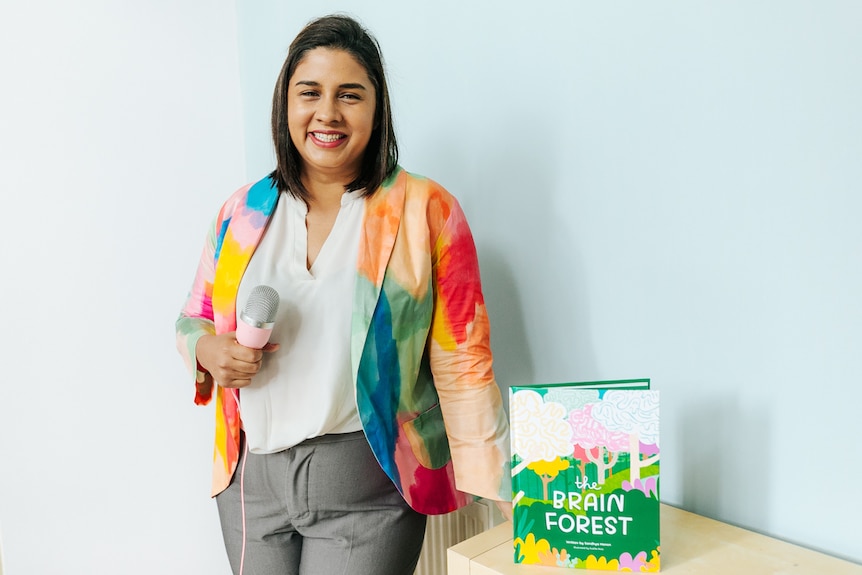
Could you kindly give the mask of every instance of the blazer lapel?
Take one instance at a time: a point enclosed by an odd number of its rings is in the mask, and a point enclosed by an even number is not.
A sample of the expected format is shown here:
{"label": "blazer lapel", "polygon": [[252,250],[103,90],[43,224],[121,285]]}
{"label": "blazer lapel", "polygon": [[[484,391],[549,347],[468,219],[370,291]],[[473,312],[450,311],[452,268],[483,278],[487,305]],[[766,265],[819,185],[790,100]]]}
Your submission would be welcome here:
{"label": "blazer lapel", "polygon": [[406,173],[398,166],[395,172],[384,182],[379,190],[367,200],[358,256],[356,285],[354,296],[351,356],[354,379],[357,375],[360,360],[366,341],[371,321],[380,296],[387,267],[389,263],[400,226],[405,202]]}
{"label": "blazer lapel", "polygon": [[254,251],[259,243],[277,202],[279,192],[271,178],[268,176],[252,186],[241,204],[234,209],[229,221],[224,222],[225,230],[220,244],[213,288],[213,309],[217,332],[221,333],[236,330],[236,298],[240,282]]}

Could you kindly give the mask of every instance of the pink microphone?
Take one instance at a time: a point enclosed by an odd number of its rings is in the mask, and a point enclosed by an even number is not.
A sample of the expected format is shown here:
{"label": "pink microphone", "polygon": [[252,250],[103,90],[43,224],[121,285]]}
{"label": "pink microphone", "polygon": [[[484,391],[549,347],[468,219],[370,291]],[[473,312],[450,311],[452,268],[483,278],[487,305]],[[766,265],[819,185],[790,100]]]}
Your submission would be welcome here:
{"label": "pink microphone", "polygon": [[245,307],[240,316],[236,332],[236,339],[238,343],[249,348],[262,349],[268,342],[273,328],[277,310],[279,305],[279,293],[271,287],[266,285],[257,285],[251,292]]}

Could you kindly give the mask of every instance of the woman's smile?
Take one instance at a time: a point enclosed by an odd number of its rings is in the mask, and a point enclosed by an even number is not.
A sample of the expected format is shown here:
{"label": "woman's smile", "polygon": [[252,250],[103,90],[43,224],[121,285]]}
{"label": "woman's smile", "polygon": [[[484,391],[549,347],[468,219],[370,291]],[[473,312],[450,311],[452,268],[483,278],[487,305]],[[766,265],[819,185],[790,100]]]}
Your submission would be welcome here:
{"label": "woman's smile", "polygon": [[311,138],[319,145],[323,147],[336,147],[344,142],[346,138],[345,134],[338,132],[330,132],[316,131],[310,133]]}

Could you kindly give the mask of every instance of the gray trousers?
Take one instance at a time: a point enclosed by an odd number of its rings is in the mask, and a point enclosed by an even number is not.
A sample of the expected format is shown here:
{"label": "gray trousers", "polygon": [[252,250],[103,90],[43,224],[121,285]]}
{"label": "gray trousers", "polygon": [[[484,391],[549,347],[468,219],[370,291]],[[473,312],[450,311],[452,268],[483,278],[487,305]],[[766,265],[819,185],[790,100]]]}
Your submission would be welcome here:
{"label": "gray trousers", "polygon": [[317,437],[279,453],[260,455],[245,452],[244,437],[237,469],[229,488],[216,497],[227,552],[234,575],[411,575],[417,563],[425,531],[426,517],[410,508],[378,464],[362,432]]}

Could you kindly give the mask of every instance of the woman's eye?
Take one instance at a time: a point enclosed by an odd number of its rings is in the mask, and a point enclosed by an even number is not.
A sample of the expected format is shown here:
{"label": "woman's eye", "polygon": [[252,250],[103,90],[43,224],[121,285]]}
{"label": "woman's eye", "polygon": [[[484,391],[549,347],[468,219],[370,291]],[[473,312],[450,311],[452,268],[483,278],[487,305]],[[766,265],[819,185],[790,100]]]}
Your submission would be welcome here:
{"label": "woman's eye", "polygon": [[317,92],[313,91],[305,91],[300,93],[300,96],[305,97],[315,97],[318,95]]}
{"label": "woman's eye", "polygon": [[346,93],[348,94],[343,94],[341,97],[345,99],[352,100],[359,100],[361,99],[358,95],[350,93]]}

